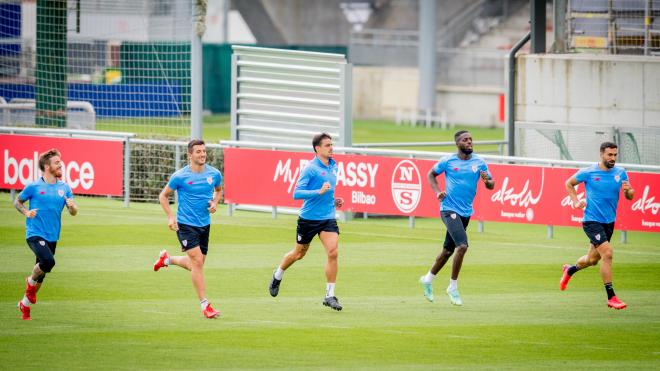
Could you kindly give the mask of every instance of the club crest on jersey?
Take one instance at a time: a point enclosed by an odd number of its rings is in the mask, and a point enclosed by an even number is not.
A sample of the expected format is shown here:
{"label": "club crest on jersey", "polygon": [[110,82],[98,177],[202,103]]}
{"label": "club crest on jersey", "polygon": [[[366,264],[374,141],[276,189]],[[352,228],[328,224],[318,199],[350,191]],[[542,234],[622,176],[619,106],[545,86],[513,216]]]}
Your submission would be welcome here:
{"label": "club crest on jersey", "polygon": [[614,179],[615,179],[616,182],[619,182],[621,178],[620,179],[620,175],[615,175]]}
{"label": "club crest on jersey", "polygon": [[40,242],[39,240],[39,243],[41,246],[45,246],[45,241],[41,240]]}
{"label": "club crest on jersey", "polygon": [[184,247],[186,247],[188,243],[188,241],[187,240],[183,240],[181,241]]}
{"label": "club crest on jersey", "polygon": [[206,178],[208,184],[211,185],[213,181],[212,176],[211,178],[210,176]]}
{"label": "club crest on jersey", "polygon": [[457,215],[458,214],[453,213],[451,215],[450,213],[450,217],[453,219],[456,219]]}
{"label": "club crest on jersey", "polygon": [[602,235],[599,234],[595,235],[595,237],[599,242],[601,238],[601,236]]}
{"label": "club crest on jersey", "polygon": [[57,192],[60,197],[63,197],[64,195],[64,191],[62,190],[58,190]]}
{"label": "club crest on jersey", "polygon": [[474,173],[476,173],[478,169],[477,165],[472,165],[471,168]]}

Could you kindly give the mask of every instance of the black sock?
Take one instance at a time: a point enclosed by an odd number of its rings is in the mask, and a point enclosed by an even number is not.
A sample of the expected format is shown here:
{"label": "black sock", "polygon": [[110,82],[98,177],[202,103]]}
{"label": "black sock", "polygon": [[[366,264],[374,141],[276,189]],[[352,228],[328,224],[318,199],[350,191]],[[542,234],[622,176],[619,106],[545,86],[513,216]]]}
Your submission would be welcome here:
{"label": "black sock", "polygon": [[580,269],[575,265],[573,265],[568,268],[567,273],[570,277]]}
{"label": "black sock", "polygon": [[614,290],[611,282],[607,283],[605,283],[604,286],[606,290],[608,298],[608,300],[615,296]]}

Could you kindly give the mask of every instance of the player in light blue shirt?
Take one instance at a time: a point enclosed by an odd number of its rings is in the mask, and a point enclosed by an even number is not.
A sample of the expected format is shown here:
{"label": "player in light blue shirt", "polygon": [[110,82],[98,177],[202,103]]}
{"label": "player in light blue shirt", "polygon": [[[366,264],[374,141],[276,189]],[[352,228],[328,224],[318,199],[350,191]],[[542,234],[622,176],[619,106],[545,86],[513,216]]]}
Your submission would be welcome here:
{"label": "player in light blue shirt", "polygon": [[[610,142],[603,142],[600,147],[601,162],[579,170],[576,174],[566,181],[566,189],[574,208],[585,208],[583,220],[583,229],[590,241],[590,246],[587,254],[579,258],[575,265],[564,265],[562,277],[560,281],[560,290],[565,290],[568,283],[574,273],[602,261],[600,271],[608,298],[607,306],[617,309],[624,309],[627,305],[618,299],[615,294],[612,283],[612,248],[610,242],[613,233],[619,196],[621,190],[627,200],[633,200],[634,192],[630,184],[626,170],[615,165],[618,153],[617,144]],[[579,199],[575,187],[584,182],[586,191],[586,200]]]}
{"label": "player in light blue shirt", "polygon": [[[62,176],[62,164],[60,152],[56,149],[51,149],[39,155],[39,165],[42,175],[38,180],[27,185],[14,201],[15,208],[26,217],[26,242],[36,257],[36,263],[30,276],[26,277],[26,287],[24,297],[18,304],[24,320],[30,320],[30,305],[36,303],[36,294],[41,287],[46,274],[52,270],[55,265],[54,255],[60,235],[62,210],[65,206],[72,217],[77,214],[78,209],[73,199],[72,191],[68,184],[60,180]],[[29,209],[25,208],[24,202],[29,202]]]}
{"label": "player in light blue shirt", "polygon": [[[458,149],[456,154],[442,158],[428,173],[428,179],[437,199],[441,202],[441,218],[447,228],[443,249],[436,259],[428,273],[420,278],[426,300],[433,301],[432,281],[451,255],[455,252],[449,286],[446,291],[452,304],[461,306],[462,302],[457,286],[457,280],[468,245],[466,230],[470,218],[473,213],[473,202],[479,181],[483,182],[488,190],[492,190],[495,184],[484,160],[480,157],[473,153],[472,138],[468,131],[459,131],[453,135]],[[440,190],[436,177],[444,172],[446,185],[445,190]]]}
{"label": "player in light blue shirt", "polygon": [[295,247],[284,256],[275,271],[269,285],[269,293],[274,297],[278,295],[280,285],[284,272],[288,268],[296,261],[304,257],[314,236],[318,235],[327,253],[327,261],[325,269],[327,282],[326,287],[326,294],[322,304],[339,311],[342,307],[334,293],[338,267],[337,263],[339,230],[335,217],[336,208],[343,206],[343,199],[333,197],[337,181],[337,165],[333,158],[333,147],[332,138],[327,133],[322,133],[315,136],[311,142],[316,155],[301,172],[293,194],[294,199],[303,199],[303,205],[300,211],[297,227],[296,242]]}
{"label": "player in light blue shirt", "polygon": [[[222,194],[222,176],[219,170],[206,163],[207,156],[205,144],[202,140],[195,139],[188,142],[188,149],[189,165],[174,173],[167,184],[159,195],[159,201],[168,218],[168,225],[171,230],[176,231],[182,251],[187,254],[183,256],[170,256],[166,250],[162,250],[153,268],[156,271],[171,264],[179,266],[191,272],[191,278],[200,302],[202,313],[208,318],[216,318],[220,313],[212,308],[206,297],[203,269],[208,249],[210,229],[210,214],[215,213]],[[176,219],[169,205],[169,198],[176,190],[178,205]]]}

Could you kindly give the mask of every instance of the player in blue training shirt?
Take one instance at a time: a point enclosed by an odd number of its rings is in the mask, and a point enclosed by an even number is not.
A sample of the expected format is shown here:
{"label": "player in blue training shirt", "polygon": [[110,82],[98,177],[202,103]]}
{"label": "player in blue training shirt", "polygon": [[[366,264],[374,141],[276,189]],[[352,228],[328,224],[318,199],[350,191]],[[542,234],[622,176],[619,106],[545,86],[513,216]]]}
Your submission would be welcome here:
{"label": "player in blue training shirt", "polygon": [[[447,228],[443,249],[436,259],[429,272],[420,279],[427,301],[433,301],[432,281],[451,256],[455,251],[450,282],[446,291],[452,304],[461,306],[462,302],[457,285],[457,280],[468,245],[466,230],[473,211],[472,205],[477,189],[478,182],[482,181],[488,190],[492,190],[495,184],[484,160],[473,153],[472,138],[470,133],[466,131],[459,131],[453,135],[458,149],[457,154],[442,158],[428,173],[428,180],[437,198],[441,203],[441,218]],[[446,190],[440,190],[437,183],[436,176],[445,173]]]}
{"label": "player in blue training shirt", "polygon": [[[15,208],[26,217],[26,240],[29,247],[36,256],[36,263],[30,276],[26,277],[26,287],[24,297],[18,304],[23,320],[30,320],[30,305],[37,302],[36,294],[42,285],[45,275],[52,270],[55,265],[54,255],[60,235],[62,210],[66,206],[70,215],[75,216],[79,210],[73,199],[72,189],[66,183],[60,180],[63,166],[60,153],[57,149],[51,149],[39,155],[39,167],[42,173],[42,177],[26,186],[14,201]],[[29,201],[29,209],[25,209],[24,202]]]}
{"label": "player in blue training shirt", "polygon": [[284,256],[274,273],[269,286],[269,291],[272,297],[278,296],[280,283],[283,278],[284,271],[296,261],[304,257],[314,236],[318,235],[327,253],[327,262],[325,268],[327,281],[325,298],[322,304],[340,312],[342,307],[334,293],[338,267],[338,247],[339,229],[335,217],[336,208],[340,208],[343,204],[343,199],[334,197],[334,192],[337,181],[337,165],[333,158],[333,144],[330,135],[323,133],[314,136],[312,143],[316,155],[302,171],[294,191],[294,199],[304,199],[298,220],[295,247]]}
{"label": "player in blue training shirt", "polygon": [[[222,175],[218,169],[206,164],[206,149],[203,140],[195,139],[188,142],[188,149],[189,165],[179,170],[172,175],[168,183],[159,195],[159,201],[168,218],[168,225],[171,230],[176,231],[184,256],[170,256],[166,250],[161,251],[158,259],[153,267],[154,271],[172,264],[177,265],[191,272],[191,278],[198,297],[203,315],[209,318],[215,318],[219,316],[219,312],[213,309],[206,297],[204,276],[203,269],[208,249],[210,226],[210,214],[215,213],[221,196]],[[177,190],[177,214],[175,219],[169,205],[169,196]]]}
{"label": "player in blue training shirt", "polygon": [[[566,189],[574,208],[585,208],[583,220],[583,229],[590,241],[590,246],[587,254],[579,258],[574,266],[564,265],[562,277],[560,281],[560,290],[565,290],[568,283],[574,273],[584,268],[595,265],[602,259],[600,272],[608,298],[607,305],[612,308],[619,309],[624,309],[627,305],[616,297],[612,284],[612,248],[610,242],[613,233],[620,190],[627,200],[633,200],[634,192],[630,184],[626,170],[615,165],[618,153],[617,144],[610,142],[603,142],[600,147],[601,162],[579,170],[576,174],[566,181]],[[586,201],[578,198],[575,188],[579,183],[584,183],[586,191]]]}

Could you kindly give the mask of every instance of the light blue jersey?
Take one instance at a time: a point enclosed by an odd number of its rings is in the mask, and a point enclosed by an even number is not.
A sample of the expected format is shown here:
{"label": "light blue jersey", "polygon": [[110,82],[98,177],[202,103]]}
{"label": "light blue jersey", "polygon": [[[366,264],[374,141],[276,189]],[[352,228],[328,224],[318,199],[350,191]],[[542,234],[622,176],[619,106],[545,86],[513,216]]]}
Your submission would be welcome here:
{"label": "light blue jersey", "polygon": [[66,204],[65,198],[73,198],[72,190],[69,185],[64,182],[59,180],[52,184],[46,183],[42,177],[40,179],[27,185],[23,191],[18,196],[21,201],[29,201],[28,210],[38,209],[35,218],[26,218],[26,239],[35,236],[40,237],[50,242],[55,242],[59,240],[61,227],[61,213]]}
{"label": "light blue jersey", "polygon": [[[328,166],[324,165],[318,157],[313,158],[302,171],[293,194],[293,199],[303,199],[304,201],[299,216],[304,219],[311,220],[318,220],[335,219],[335,214],[334,193],[337,181],[337,164],[333,159],[329,159]],[[319,191],[325,182],[329,182],[332,187],[324,193],[319,195]]]}
{"label": "light blue jersey", "polygon": [[201,172],[195,172],[191,171],[188,165],[174,173],[168,183],[168,187],[176,191],[178,199],[177,222],[191,226],[202,227],[206,226],[210,224],[210,214],[208,210],[209,203],[213,198],[214,189],[222,184],[222,176],[219,170],[207,164]]}
{"label": "light blue jersey", "polygon": [[467,160],[462,160],[455,154],[443,158],[433,167],[433,171],[437,174],[445,173],[446,185],[446,196],[441,203],[441,211],[453,211],[464,217],[470,217],[473,213],[473,202],[477,189],[477,185],[480,180],[480,171],[486,171],[490,179],[491,175],[485,162],[482,158],[474,154]]}
{"label": "light blue jersey", "polygon": [[617,166],[607,170],[602,170],[597,163],[593,165],[579,170],[575,175],[576,180],[581,183],[585,183],[586,195],[586,207],[584,213],[584,221],[593,221],[601,223],[611,223],[615,221],[616,217],[616,212],[622,181],[628,181],[628,176],[625,169]]}

